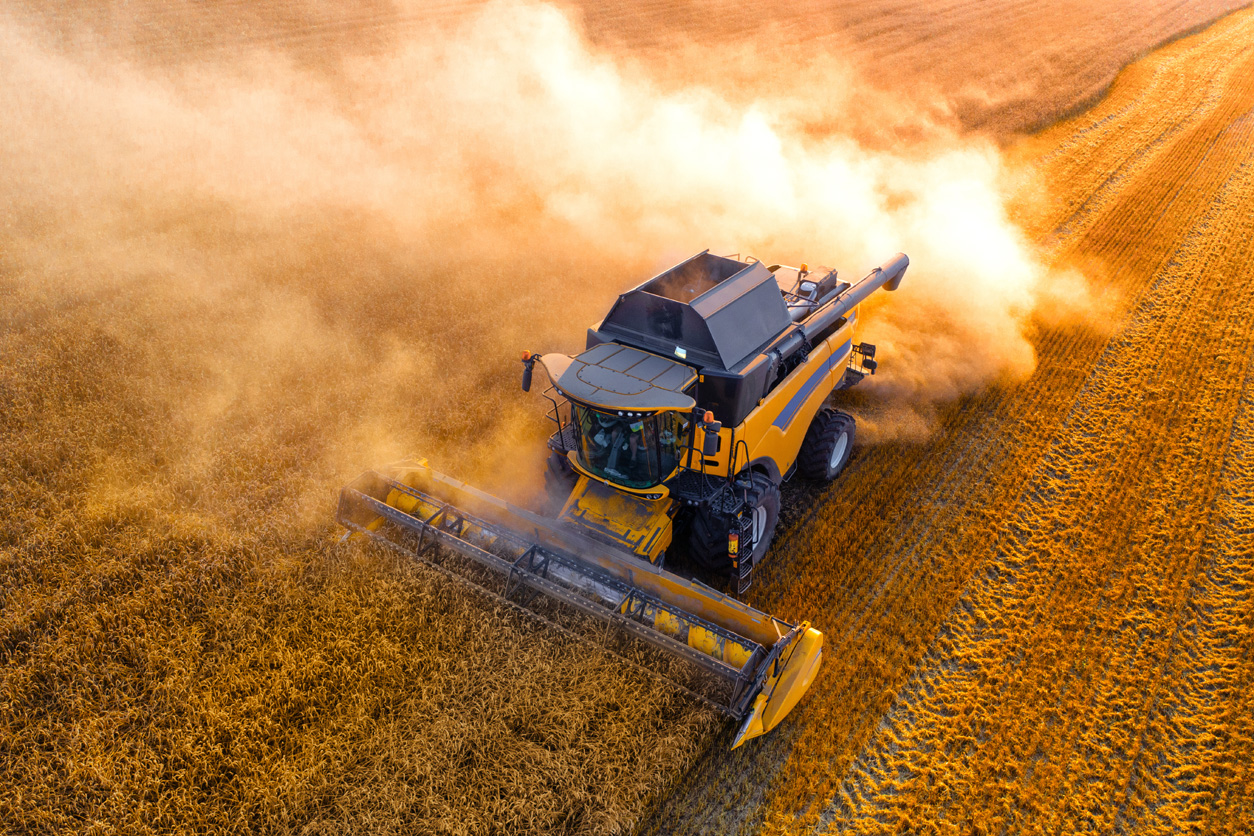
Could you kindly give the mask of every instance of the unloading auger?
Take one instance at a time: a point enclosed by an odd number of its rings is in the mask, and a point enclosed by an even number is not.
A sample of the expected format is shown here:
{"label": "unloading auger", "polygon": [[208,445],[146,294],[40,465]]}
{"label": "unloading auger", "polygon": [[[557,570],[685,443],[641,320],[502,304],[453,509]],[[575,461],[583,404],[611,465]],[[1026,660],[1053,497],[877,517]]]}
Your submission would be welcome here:
{"label": "unloading auger", "polygon": [[835,273],[712,256],[707,250],[621,295],[605,319],[588,332],[588,348],[578,356],[524,354],[523,389],[529,391],[537,362],[548,373],[553,432],[546,475],[551,514],[543,515],[510,504],[434,470],[423,459],[364,474],[342,490],[336,519],[349,530],[421,559],[575,635],[587,635],[587,624],[612,624],[621,658],[660,674],[741,723],[732,748],[775,727],[809,689],[821,662],[822,635],[807,622],[786,623],[706,584],[664,569],[667,555],[681,549],[709,572],[727,575],[737,595],[749,590],[753,570],[769,549],[779,511],[780,483],[795,472],[819,480],[833,480],[848,461],[855,428],[853,417],[825,405],[830,395],[876,372],[875,346],[852,343],[858,304],[877,289],[896,290],[910,261],[901,253],[851,286]]}

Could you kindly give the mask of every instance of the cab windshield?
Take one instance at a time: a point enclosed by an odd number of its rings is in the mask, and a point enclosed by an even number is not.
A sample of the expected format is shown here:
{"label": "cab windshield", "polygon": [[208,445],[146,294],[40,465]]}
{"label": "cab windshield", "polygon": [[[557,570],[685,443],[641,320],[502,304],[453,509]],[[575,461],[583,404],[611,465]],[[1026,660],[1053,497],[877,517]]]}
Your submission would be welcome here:
{"label": "cab windshield", "polygon": [[626,487],[638,489],[654,487],[673,474],[678,465],[688,420],[676,412],[665,412],[653,414],[605,411],[572,402],[572,418],[578,434],[578,462],[592,474]]}

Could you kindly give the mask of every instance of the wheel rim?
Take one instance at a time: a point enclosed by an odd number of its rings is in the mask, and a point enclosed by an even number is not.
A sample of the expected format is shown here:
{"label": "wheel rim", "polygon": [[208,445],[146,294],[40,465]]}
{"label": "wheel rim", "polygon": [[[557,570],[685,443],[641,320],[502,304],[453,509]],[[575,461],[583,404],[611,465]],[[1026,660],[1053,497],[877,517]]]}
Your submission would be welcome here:
{"label": "wheel rim", "polygon": [[766,527],[767,517],[767,509],[761,505],[753,509],[753,511],[750,551],[753,551],[761,541],[763,535]]}
{"label": "wheel rim", "polygon": [[848,433],[843,431],[834,444],[828,468],[833,469],[837,467],[843,457],[848,445]]}

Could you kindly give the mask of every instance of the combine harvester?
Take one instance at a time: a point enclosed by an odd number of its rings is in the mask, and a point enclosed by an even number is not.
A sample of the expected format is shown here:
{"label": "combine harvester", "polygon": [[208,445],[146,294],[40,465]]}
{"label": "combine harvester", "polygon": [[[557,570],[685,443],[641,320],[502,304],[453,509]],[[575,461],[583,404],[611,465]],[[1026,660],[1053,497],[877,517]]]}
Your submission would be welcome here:
{"label": "combine harvester", "polygon": [[780,505],[780,484],[795,472],[816,480],[833,480],[848,460],[855,430],[853,417],[825,405],[830,394],[875,373],[874,346],[853,343],[858,304],[879,288],[896,290],[910,261],[901,253],[851,286],[835,274],[714,256],[707,250],[621,295],[604,320],[588,331],[587,350],[576,356],[523,354],[522,389],[529,391],[536,363],[548,374],[553,432],[546,476],[551,516],[532,513],[435,471],[421,460],[362,475],[341,492],[336,519],[348,529],[433,564],[570,631],[592,620],[614,624],[615,649],[632,664],[644,664],[741,723],[732,748],[775,727],[796,704],[816,677],[823,636],[806,622],[791,625],[698,581],[663,569],[667,553],[681,547],[710,573],[726,573],[736,594],[744,594],[772,539]]}

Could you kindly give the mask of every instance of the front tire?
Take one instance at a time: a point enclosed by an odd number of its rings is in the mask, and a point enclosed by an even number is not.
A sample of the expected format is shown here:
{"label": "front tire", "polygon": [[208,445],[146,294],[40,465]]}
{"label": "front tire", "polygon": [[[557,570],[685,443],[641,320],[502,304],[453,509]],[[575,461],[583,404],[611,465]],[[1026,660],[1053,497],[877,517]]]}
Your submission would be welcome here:
{"label": "front tire", "polygon": [[846,413],[830,408],[823,408],[816,416],[808,430],[799,453],[797,463],[798,472],[806,478],[822,481],[832,481],[843,469],[848,462],[853,445],[856,427],[855,419]]}
{"label": "front tire", "polygon": [[[775,533],[781,503],[779,486],[766,475],[754,472],[750,476],[750,482],[745,491],[745,509],[752,519],[749,542],[741,544],[740,560],[747,560],[756,567],[769,549]],[[729,533],[740,523],[736,515],[716,512],[703,507],[693,515],[689,537],[689,551],[693,558],[708,571],[723,573],[732,569],[728,548]]]}

